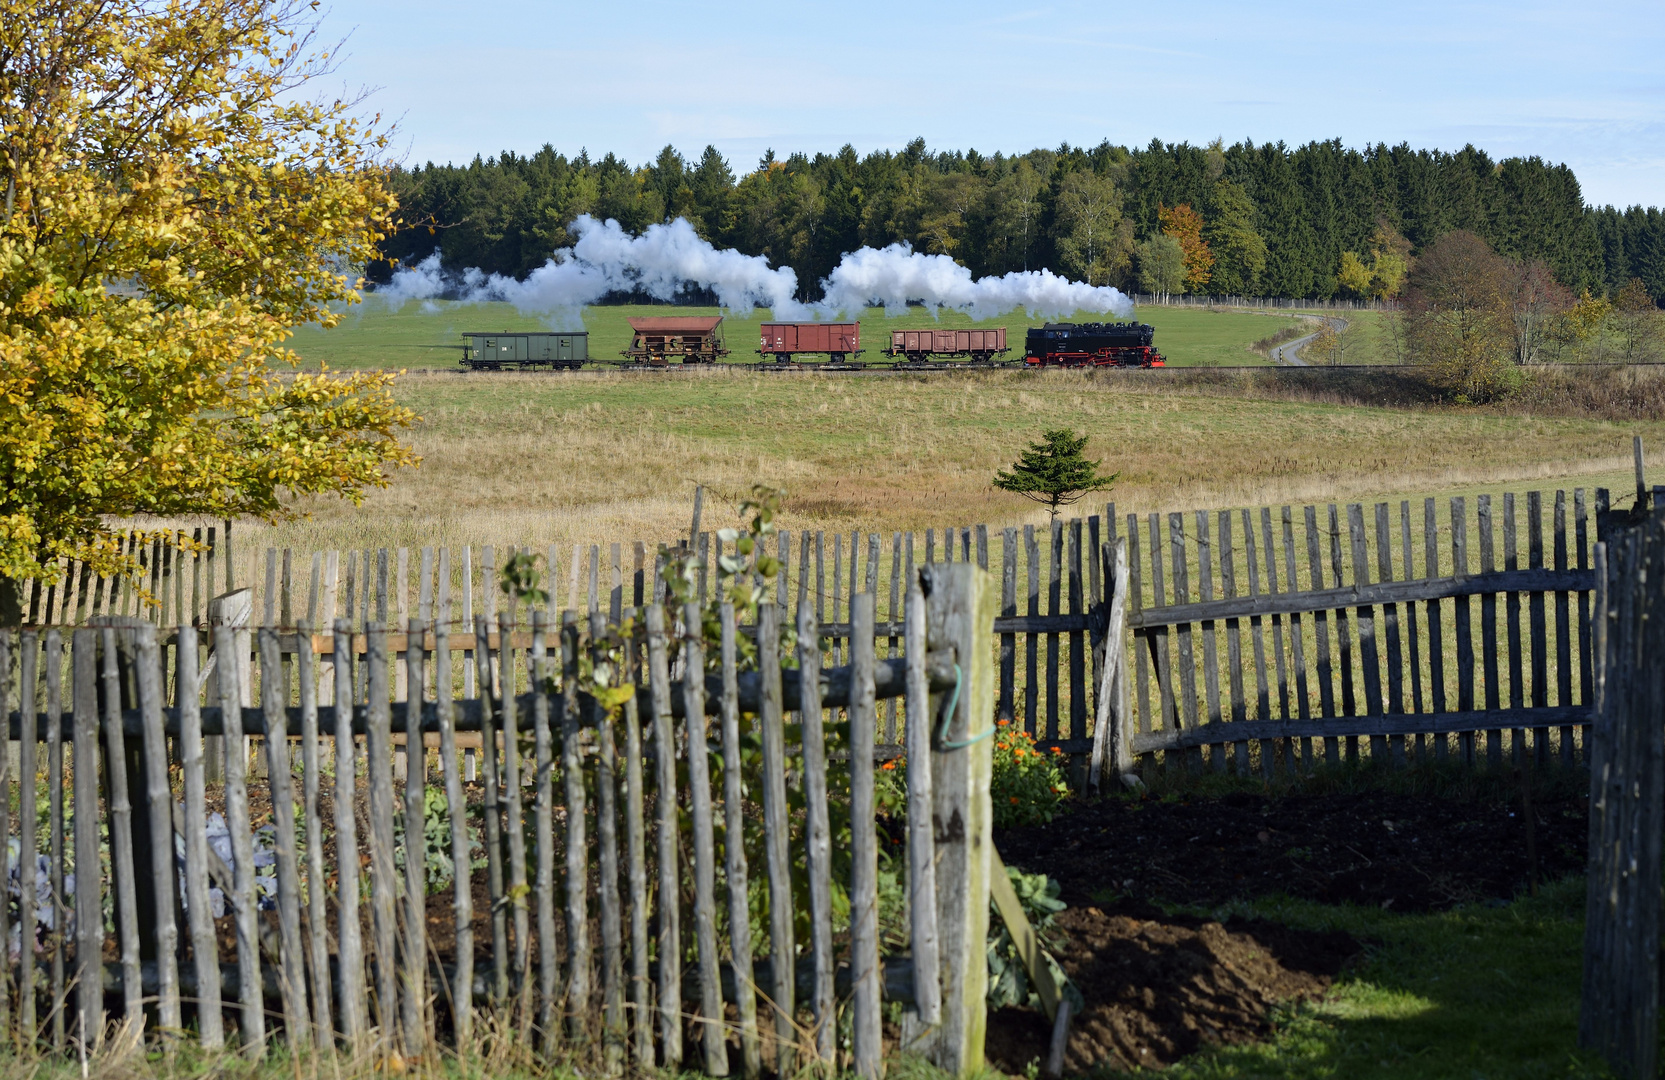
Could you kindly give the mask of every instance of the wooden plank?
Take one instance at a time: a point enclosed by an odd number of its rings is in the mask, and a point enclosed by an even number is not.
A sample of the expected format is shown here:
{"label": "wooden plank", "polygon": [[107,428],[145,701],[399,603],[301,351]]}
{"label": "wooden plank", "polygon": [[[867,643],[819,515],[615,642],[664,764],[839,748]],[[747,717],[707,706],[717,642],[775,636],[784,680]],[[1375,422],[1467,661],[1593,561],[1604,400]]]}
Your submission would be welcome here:
{"label": "wooden plank", "polygon": [[[1381,715],[1383,711],[1381,667],[1377,628],[1377,614],[1373,606],[1365,605],[1356,609],[1356,615],[1366,715]],[[1362,504],[1354,503],[1348,505],[1348,522],[1354,582],[1362,587],[1370,582],[1370,560]],[[1386,737],[1372,737],[1370,744],[1371,756],[1378,763],[1385,763],[1389,757]]]}
{"label": "wooden plank", "polygon": [[[343,1039],[356,1050],[366,1031],[364,968],[359,913],[359,849],[355,808],[357,795],[355,739],[338,737],[334,738],[336,755],[332,790],[338,866],[337,896],[339,981],[337,1001]],[[334,701],[338,716],[350,712],[353,700],[351,669],[339,671],[334,686]],[[334,631],[339,647],[343,647],[353,625],[350,618],[334,621]]]}
{"label": "wooden plank", "polygon": [[[629,997],[633,1037],[632,1046],[638,1064],[650,1068],[654,1062],[652,988],[650,984],[648,922],[650,901],[647,880],[643,751],[638,696],[633,694],[622,706],[625,740],[625,807],[627,880],[630,897],[630,956]],[[628,684],[634,686],[639,675],[639,639],[634,639],[624,647],[623,674]]]}
{"label": "wooden plank", "polygon": [[[1323,609],[1313,612],[1315,644],[1316,674],[1320,699],[1320,715],[1327,718],[1338,716],[1334,691],[1334,672],[1331,656],[1331,641],[1328,612]],[[1322,589],[1325,579],[1323,569],[1318,525],[1315,506],[1304,507],[1310,580],[1313,590]],[[1337,737],[1331,736],[1324,739],[1324,753],[1326,761],[1333,766],[1340,761],[1339,741]]]}
{"label": "wooden plank", "polygon": [[[622,907],[619,889],[620,872],[618,835],[617,782],[618,767],[614,731],[615,710],[598,705],[595,709],[596,771],[596,825],[598,856],[598,912],[602,954],[601,975],[604,1067],[610,1076],[622,1071],[627,1049],[627,1022],[624,996]],[[593,615],[591,619],[592,671],[605,671],[610,660],[607,626]],[[622,573],[614,577],[622,606]],[[577,715],[576,706],[570,712]]]}
{"label": "wooden plank", "polygon": [[[1531,700],[1534,707],[1544,707],[1548,702],[1548,678],[1546,604],[1545,592],[1541,589],[1530,591],[1528,599],[1528,641],[1531,669]],[[1530,569],[1540,569],[1544,567],[1543,518],[1542,491],[1528,492],[1528,548]],[[1533,752],[1539,766],[1549,762],[1549,729],[1539,728],[1533,731]]]}
{"label": "wooden plank", "polygon": [[[1073,738],[1087,737],[1088,697],[1086,687],[1087,667],[1086,636],[1082,629],[1069,632],[1068,655],[1070,690],[1070,733]],[[1083,521],[1078,517],[1069,521],[1067,536],[1067,597],[1069,614],[1083,618],[1087,615],[1084,603],[1082,557]]]}
{"label": "wooden plank", "polygon": [[[209,895],[206,795],[199,700],[196,693],[182,688],[178,696],[180,715],[179,743],[182,768],[184,813],[185,899],[188,932],[195,975],[199,1043],[207,1051],[224,1046],[219,957]],[[177,650],[176,685],[185,689],[198,686],[198,651],[194,632],[181,627],[182,638],[189,631],[191,640]],[[34,733],[32,721],[24,736],[24,773],[32,776]],[[33,1032],[33,993],[28,993],[22,1002],[24,1031]],[[25,865],[34,866],[32,837],[24,837]],[[34,985],[32,958],[26,964],[22,986]],[[33,901],[33,883],[22,886],[24,902]],[[32,923],[32,909],[20,912],[23,926]],[[32,832],[32,815],[25,815],[24,824]]]}
{"label": "wooden plank", "polygon": [[679,889],[675,735],[669,704],[669,673],[664,606],[657,603],[649,605],[646,615],[650,684],[653,691],[653,732],[656,772],[658,890],[658,1008],[660,1024],[661,1064],[668,1069],[677,1069],[682,1060],[681,945],[679,927]]}
{"label": "wooden plank", "polygon": [[[1480,599],[1481,631],[1481,655],[1484,707],[1491,712],[1501,709],[1499,678],[1499,649],[1497,633],[1497,594],[1483,594]],[[1490,494],[1479,494],[1476,499],[1477,531],[1480,553],[1480,570],[1482,575],[1496,572],[1493,512]],[[1486,731],[1486,757],[1489,768],[1498,769],[1502,766],[1502,732],[1495,727]]]}
{"label": "wooden plank", "polygon": [[[1016,718],[1015,685],[1016,663],[1016,633],[1004,630],[999,638],[1000,689],[997,705],[997,719],[1011,722]],[[1000,614],[1006,618],[1016,617],[1017,555],[1017,531],[1015,527],[1006,527],[1002,533],[1002,594]],[[892,616],[894,619],[895,608],[893,588]]]}
{"label": "wooden plank", "polygon": [[[772,1006],[776,1075],[795,1074],[793,1048],[796,1044],[794,967],[796,954],[792,895],[790,842],[791,812],[785,787],[786,761],[778,611],[767,607],[760,611],[757,660],[762,677],[762,700],[759,718],[762,765],[762,797],[764,816],[764,849],[768,882],[771,972],[767,998]],[[906,714],[911,731],[916,716],[911,705]],[[807,604],[799,603],[800,620],[808,612]],[[911,554],[912,533],[908,539]]]}
{"label": "wooden plank", "polygon": [[[725,602],[719,610],[721,689],[720,710],[723,756],[723,790],[725,877],[731,962],[736,973],[753,971],[747,861],[743,839],[746,828],[744,809],[743,763],[739,714],[738,671],[738,639],[734,606]],[[749,1080],[761,1076],[762,1062],[756,1011],[756,985],[748,978],[735,978],[735,999],[741,1055],[741,1076]]]}
{"label": "wooden plank", "polygon": [[[1056,633],[1050,633],[1045,636],[1046,654],[1045,684],[1046,696],[1046,738],[1054,740],[1059,737],[1060,717],[1060,681],[1059,640]],[[1063,523],[1055,519],[1051,523],[1047,561],[1048,565],[1047,588],[1048,614],[1055,616],[1062,613],[1062,585],[1064,556]]]}
{"label": "wooden plank", "polygon": [[[1164,625],[1149,637],[1157,686],[1163,730],[1178,730],[1181,724],[1177,706],[1169,631]],[[1161,535],[1161,514],[1152,512],[1147,519],[1152,579],[1153,606],[1160,608],[1166,605],[1164,544]],[[1164,763],[1168,768],[1177,768],[1178,760]]]}
{"label": "wooden plank", "polygon": [[[532,1018],[528,995],[532,992],[530,947],[531,913],[523,803],[526,779],[523,774],[520,740],[507,735],[520,729],[515,690],[517,665],[512,645],[502,648],[500,656],[503,719],[502,762],[503,798],[508,850],[507,887],[511,932],[511,972],[518,977],[519,985],[512,988],[519,1002],[521,1038],[525,1037]],[[499,630],[502,640],[511,642],[514,624],[512,611],[499,613]]]}
{"label": "wooden plank", "polygon": [[914,999],[912,1012],[905,1015],[904,1046],[910,1048],[921,1033],[932,1032],[941,1021],[941,996],[937,918],[938,912],[934,849],[935,843],[931,817],[933,802],[931,763],[931,710],[926,663],[927,636],[925,599],[917,581],[911,583],[907,598],[906,628],[908,752],[912,765],[907,771],[907,887],[910,950],[914,966]]}
{"label": "wooden plank", "polygon": [[[102,631],[103,730],[106,742],[105,786],[107,791],[108,839],[115,897],[115,920],[123,982],[124,1017],[136,1034],[142,1034],[145,1023],[140,975],[140,951],[132,817],[123,726],[121,720],[121,682],[118,665],[118,631],[106,627]],[[0,779],[3,779],[4,761],[0,757]],[[76,806],[94,806],[94,802],[81,803],[78,798]]]}
{"label": "wooden plank", "polygon": [[[287,1038],[293,1051],[311,1041],[310,1014],[306,999],[305,953],[300,926],[301,891],[294,812],[294,798],[287,737],[262,739],[266,757],[274,840],[279,940],[278,982]],[[261,704],[268,731],[276,730],[278,724],[286,726],[287,682],[270,679],[269,674],[283,669],[275,628],[261,627],[257,636],[261,668]]]}
{"label": "wooden plank", "polygon": [[[527,663],[531,679],[534,768],[533,777],[534,884],[536,929],[539,946],[535,1011],[538,1039],[547,1050],[558,1045],[560,1034],[556,1000],[560,961],[556,943],[553,742],[548,686],[553,675],[548,655],[548,612],[532,610],[532,644]],[[566,874],[561,888],[566,900],[566,930],[570,969],[567,1002],[568,1015],[579,1015],[588,1010],[588,980],[587,853],[585,843],[585,799],[578,734],[577,684],[579,675],[577,612],[569,608],[557,630],[562,674],[562,774],[567,813]],[[599,617],[593,589],[589,614],[594,621]],[[577,843],[571,834],[576,825]]]}
{"label": "wooden plank", "polygon": [[[902,618],[901,605],[906,592],[902,584],[902,534],[898,531],[893,533],[889,597],[887,616],[889,624],[886,659],[897,658],[901,640],[895,630]],[[887,717],[880,741],[886,744],[898,744],[904,741],[900,727],[900,697],[891,697],[887,703]],[[1008,653],[1003,653],[1003,662],[1009,666],[1015,653],[1015,635],[1008,640]],[[1008,720],[1016,709],[1013,693],[1008,693],[1005,698]],[[1005,564],[1010,564],[1011,554],[1008,549],[1004,557]],[[1013,683],[1009,676],[1007,681],[1008,689]],[[1015,592],[1013,609],[1010,613],[1015,615]]]}
{"label": "wooden plank", "polygon": [[[1411,686],[1408,712],[1422,712],[1424,699],[1421,654],[1418,637],[1418,606],[1413,602],[1405,604],[1406,632],[1406,651],[1409,657]],[[1413,552],[1413,538],[1409,500],[1402,500],[1400,504],[1400,518],[1403,576],[1406,581],[1417,577]],[[1423,736],[1417,735],[1415,742],[1415,752],[1418,759],[1422,759],[1425,749]]]}
{"label": "wooden plank", "polygon": [[[1572,684],[1573,672],[1570,608],[1570,593],[1564,589],[1556,591],[1554,599],[1556,648],[1557,705],[1573,704]],[[1553,525],[1553,546],[1554,569],[1558,572],[1566,572],[1569,568],[1569,557],[1566,512],[1566,492],[1558,489],[1555,494]],[[1564,726],[1560,731],[1560,760],[1563,765],[1572,766],[1575,756],[1573,729]]]}
{"label": "wooden plank", "polygon": [[[1244,684],[1240,620],[1228,619],[1225,625],[1228,685],[1232,722],[1248,719]],[[1237,590],[1231,515],[1230,510],[1221,510],[1218,515],[1219,553],[1222,595],[1229,598],[1235,597]],[[1239,741],[1234,746],[1235,768],[1239,775],[1247,775],[1251,766],[1248,741]]]}
{"label": "wooden plank", "polygon": [[[699,969],[700,1007],[697,1023],[701,1036],[704,1072],[711,1076],[727,1076],[728,1066],[716,925],[715,866],[716,846],[709,769],[709,736],[705,719],[705,670],[701,606],[690,602],[683,610],[683,625],[689,629],[683,641],[685,726],[694,884],[694,926]],[[723,603],[732,622],[732,604]]]}
{"label": "wooden plank", "polygon": [[821,651],[818,625],[808,612],[798,613],[798,654],[800,674],[800,722],[802,726],[803,786],[805,805],[805,843],[809,888],[811,943],[814,973],[810,1003],[815,1025],[810,1036],[818,1059],[832,1064],[836,1045],[831,894],[831,839],[827,800],[827,768],[820,683]]}
{"label": "wooden plank", "polygon": [[[1025,730],[1032,736],[1039,736],[1039,638],[1033,633],[1028,633],[1025,642],[1025,698],[1024,721]],[[1026,524],[1023,531],[1027,574],[1027,614],[1032,617],[1040,616],[1040,574],[1041,562],[1033,525]]]}
{"label": "wooden plank", "polygon": [[[1250,619],[1250,638],[1255,667],[1257,719],[1271,718],[1271,701],[1266,652],[1264,618],[1253,615]],[[1260,565],[1253,518],[1250,510],[1242,509],[1241,516],[1250,598],[1258,598],[1261,594]],[[1258,746],[1263,777],[1270,779],[1275,769],[1276,743],[1264,742]]]}
{"label": "wooden plank", "polygon": [[[1426,606],[1428,628],[1429,674],[1433,713],[1447,712],[1446,679],[1441,605],[1437,599],[1429,599]],[[1424,550],[1426,577],[1431,579],[1439,577],[1439,547],[1435,500],[1430,496],[1424,500]],[[1433,740],[1435,760],[1442,761],[1448,756],[1448,740],[1443,734]]]}
{"label": "wooden plank", "polygon": [[[1338,736],[1367,736],[1424,733],[1449,734],[1473,729],[1495,717],[1497,721],[1585,725],[1594,721],[1593,709],[1579,705],[1564,708],[1557,706],[1489,714],[1482,711],[1408,714],[1389,714],[1379,717],[1359,717],[1312,718],[1305,720],[1245,721],[1241,735],[1246,738],[1292,738],[1332,732]],[[1200,746],[1238,736],[1212,731],[1205,727],[1172,735],[1165,733],[1139,734],[1134,737],[1134,752],[1143,753]]]}
{"label": "wooden plank", "polygon": [[[100,721],[98,713],[98,631],[77,628],[72,637],[73,789],[76,805],[97,806],[100,797],[97,741]],[[82,874],[76,876],[75,897],[76,919],[76,961],[73,984],[77,989],[77,1022],[74,1037],[87,1052],[104,1028],[101,958],[103,941],[101,874]],[[98,817],[91,814],[74,815],[74,846],[76,865],[95,866],[100,862]],[[56,831],[62,831],[61,792],[54,802]],[[61,896],[63,859],[54,859]],[[49,724],[49,730],[61,730],[61,725]],[[61,767],[52,775],[62,777]]]}
{"label": "wooden plank", "polygon": [[998,852],[994,850],[991,854],[990,889],[991,897],[1006,927],[1014,948],[1024,966],[1040,1000],[1043,1011],[1049,1020],[1055,1017],[1063,999],[1061,991],[1037,935],[1027,917]]}
{"label": "wooden plank", "polygon": [[1106,658],[1097,701],[1097,715],[1089,773],[1089,785],[1096,793],[1101,787],[1103,766],[1108,758],[1118,780],[1130,774],[1135,766],[1130,750],[1133,725],[1129,710],[1128,674],[1126,668],[1126,617],[1129,600],[1129,569],[1128,540],[1120,537],[1115,543],[1110,572],[1112,592],[1106,626]]}
{"label": "wooden plank", "polygon": [[[1180,726],[1188,729],[1199,725],[1200,721],[1196,682],[1196,668],[1193,646],[1193,631],[1190,623],[1180,623],[1177,629],[1177,658],[1180,693],[1177,719]],[[1171,570],[1176,604],[1186,604],[1189,599],[1189,576],[1185,537],[1184,514],[1171,512],[1167,522]],[[1192,754],[1187,759],[1187,764],[1194,768],[1201,765],[1200,754]]]}
{"label": "wooden plank", "polygon": [[[25,1054],[33,1054],[39,1038],[36,1013],[37,959],[34,945],[37,920],[35,906],[39,883],[38,846],[36,831],[38,788],[38,711],[40,639],[38,630],[29,629],[18,634],[18,676],[19,733],[18,762],[19,805],[18,836],[20,959],[18,978],[19,994],[17,1047]],[[9,679],[12,668],[9,653],[11,630],[0,628],[0,711],[9,711]],[[182,720],[186,711],[195,712],[195,696],[181,695]],[[0,997],[7,996],[4,981],[0,981]],[[49,712],[49,717],[60,718],[62,712]],[[0,1025],[0,1041],[4,1038],[5,1028]],[[52,926],[61,926],[54,917]],[[180,649],[181,655],[192,650]]]}
{"label": "wooden plank", "polygon": [[[1473,644],[1471,600],[1465,595],[1454,600],[1454,629],[1457,655],[1458,711],[1472,711],[1474,704],[1474,678],[1475,660]],[[1454,497],[1450,503],[1453,567],[1455,576],[1465,579],[1468,575],[1466,503],[1462,497]],[[1457,741],[1465,764],[1473,766],[1475,757],[1474,733],[1460,733]]]}
{"label": "wooden plank", "polygon": [[987,990],[987,951],[992,835],[986,791],[991,773],[994,686],[992,622],[997,598],[986,574],[974,566],[963,564],[931,568],[927,604],[927,647],[949,651],[963,660],[957,706],[945,719],[932,753],[933,821],[964,823],[961,829],[944,828],[936,838],[938,933],[943,996],[942,1017],[930,1056],[936,1066],[958,1076],[975,1072],[982,1066]]}
{"label": "wooden plank", "polygon": [[394,859],[392,752],[389,665],[383,622],[378,619],[369,625],[369,652],[365,665],[368,671],[366,754],[369,835],[366,839],[370,858],[371,888],[371,923],[375,956],[374,1015],[382,1048],[393,1049],[399,1021],[397,983],[396,869]]}
{"label": "wooden plank", "polygon": [[[260,973],[258,914],[256,908],[251,824],[249,818],[246,772],[247,758],[243,752],[241,664],[227,662],[217,665],[219,699],[225,722],[226,753],[224,791],[227,827],[231,838],[235,878],[233,891],[225,898],[235,924],[241,1009],[239,1027],[240,1042],[245,1053],[262,1054],[265,1040],[264,1009]],[[224,625],[214,628],[216,653],[229,658],[235,653],[236,631]],[[80,799],[79,774],[76,795]],[[77,761],[82,758],[77,745]]]}
{"label": "wooden plank", "polygon": [[[1353,639],[1349,609],[1343,608],[1335,611],[1335,631],[1338,649],[1337,677],[1340,683],[1341,695],[1340,711],[1348,716],[1358,714],[1353,651]],[[1339,588],[1345,580],[1341,529],[1337,504],[1329,504],[1327,508],[1331,574],[1334,585]],[[1352,737],[1345,741],[1346,761],[1357,764],[1359,757],[1358,738]]]}
{"label": "wooden plank", "polygon": [[[324,830],[318,802],[321,784],[318,684],[313,655],[302,649],[296,657],[302,729],[301,745],[303,782],[302,807],[306,839],[306,887],[307,913],[305,925],[306,960],[311,972],[311,1020],[315,1043],[320,1050],[334,1046],[333,1034],[324,859]],[[311,615],[316,614],[316,604],[307,619],[299,622],[301,636],[311,635]],[[314,558],[315,568],[321,570],[321,560]]]}
{"label": "wooden plank", "polygon": [[[1285,658],[1283,622],[1282,617],[1274,614],[1271,618],[1272,630],[1272,647],[1279,700],[1279,715],[1287,719],[1291,716],[1288,673]],[[1260,512],[1261,533],[1264,546],[1267,588],[1266,595],[1275,596],[1278,591],[1278,572],[1275,541],[1272,525],[1271,508],[1263,507]],[[1294,768],[1293,747],[1286,744],[1284,748],[1286,767]]]}
{"label": "wooden plank", "polygon": [[[1218,723],[1223,719],[1219,677],[1217,622],[1207,619],[1201,625],[1204,684],[1208,723]],[[1199,600],[1210,603],[1214,598],[1212,565],[1214,549],[1210,534],[1209,517],[1207,511],[1195,511]],[[1216,771],[1224,772],[1226,767],[1225,747],[1221,746],[1210,747]]]}
{"label": "wooden plank", "polygon": [[[1132,634],[1132,650],[1134,658],[1136,699],[1138,704],[1138,731],[1147,732],[1153,730],[1149,686],[1150,653],[1155,652],[1151,632],[1134,630]],[[1128,566],[1128,600],[1127,619],[1131,622],[1141,612],[1143,601],[1142,569],[1140,546],[1140,532],[1136,515],[1129,514],[1127,520]]]}
{"label": "wooden plank", "polygon": [[[1593,682],[1591,607],[1591,592],[1580,590],[1577,596],[1577,636],[1579,645],[1580,703],[1590,703],[1594,701]],[[1577,569],[1583,571],[1590,567],[1589,522],[1585,488],[1575,488],[1574,493],[1574,517],[1577,552]]]}
{"label": "wooden plank", "polygon": [[[1087,535],[1084,554],[1088,571],[1086,601],[1086,612],[1093,613],[1103,612],[1105,601],[1102,580],[1107,568],[1101,565],[1115,545],[1104,546],[1099,515],[1090,515],[1087,520]],[[1102,673],[1105,645],[1101,627],[1092,627],[1089,639],[1088,685],[1096,690],[1102,683]],[[1110,521],[1114,522],[1114,504],[1109,504]]]}
{"label": "wooden plank", "polygon": [[[833,539],[832,566],[832,574],[831,623],[840,621],[843,604],[842,581],[842,533],[835,533]],[[828,644],[834,665],[843,663],[840,653],[840,638],[832,637]],[[826,626],[829,620],[821,619],[818,611],[818,624]],[[946,544],[951,552],[951,538],[946,538]]]}
{"label": "wooden plank", "polygon": [[[47,777],[49,868],[48,872],[55,927],[63,924],[69,911],[64,889],[65,849],[63,788],[64,769],[62,724],[49,724],[46,734],[47,750]],[[51,1046],[61,1052],[65,1039],[65,935],[59,934],[48,937]],[[62,633],[56,627],[45,632],[42,665],[45,671],[47,715],[60,717],[63,712],[62,682],[63,674]]]}
{"label": "wooden plank", "polygon": [[[475,619],[475,660],[480,690],[483,806],[485,842],[488,865],[488,894],[492,939],[492,971],[491,998],[500,1010],[506,1004],[508,989],[508,956],[506,878],[503,862],[503,829],[498,744],[499,732],[506,730],[502,722],[507,716],[494,713],[493,659],[489,643],[487,615],[482,614]],[[513,708],[510,701],[504,703],[504,708]],[[482,587],[489,597],[491,590]]]}
{"label": "wooden plank", "polygon": [[[1521,629],[1521,597],[1518,591],[1509,591],[1505,597],[1505,604],[1509,657],[1510,708],[1525,708],[1525,686]],[[1504,571],[1512,571],[1518,568],[1518,541],[1515,493],[1504,493]],[[1517,765],[1524,759],[1525,733],[1522,728],[1511,732],[1511,761]]]}
{"label": "wooden plank", "polygon": [[851,619],[853,626],[851,657],[853,683],[849,709],[850,735],[851,846],[850,917],[852,1004],[851,1066],[863,1080],[879,1080],[882,1071],[881,990],[878,909],[878,842],[875,815],[874,754],[877,714],[874,684],[874,595],[870,590],[852,598]]}
{"label": "wooden plank", "polygon": [[[1398,605],[1388,604],[1383,606],[1383,624],[1386,640],[1387,697],[1383,711],[1396,713],[1405,711],[1404,692],[1404,657]],[[1392,582],[1394,577],[1389,506],[1385,501],[1375,504],[1375,522],[1377,553],[1377,574],[1379,582]],[[1389,761],[1394,768],[1403,768],[1407,762],[1403,738],[1389,738]]]}
{"label": "wooden plank", "polygon": [[[428,956],[426,902],[426,868],[425,839],[417,823],[425,821],[426,757],[419,730],[413,732],[407,720],[404,758],[405,878],[405,924],[404,945],[407,961],[401,970],[403,1043],[407,1054],[422,1055],[427,1051],[429,1023],[426,961],[412,960]],[[426,628],[419,619],[407,622],[409,646],[404,654],[407,702],[418,709],[425,700],[425,679],[424,650],[418,646],[425,641]],[[401,581],[400,596],[405,601],[408,595]],[[267,740],[275,744],[285,740]]]}
{"label": "wooden plank", "polygon": [[[467,1054],[473,1027],[474,950],[472,880],[469,829],[466,813],[448,813],[449,835],[453,868],[453,890],[455,975],[445,990],[449,998],[458,1045]],[[451,612],[448,594],[442,594],[436,625],[435,692],[439,723],[441,771],[448,807],[467,807],[455,732],[450,639]],[[448,582],[447,561],[442,555],[442,582]],[[337,739],[350,745],[352,739]]]}
{"label": "wooden plank", "polygon": [[[1310,697],[1308,687],[1308,674],[1304,654],[1304,637],[1300,613],[1291,612],[1290,637],[1291,659],[1295,680],[1295,696],[1298,719],[1305,720],[1310,716]],[[1286,505],[1281,510],[1282,537],[1285,567],[1286,593],[1299,592],[1292,508]],[[1303,737],[1299,744],[1299,755],[1302,768],[1310,771],[1315,763],[1310,739]]]}

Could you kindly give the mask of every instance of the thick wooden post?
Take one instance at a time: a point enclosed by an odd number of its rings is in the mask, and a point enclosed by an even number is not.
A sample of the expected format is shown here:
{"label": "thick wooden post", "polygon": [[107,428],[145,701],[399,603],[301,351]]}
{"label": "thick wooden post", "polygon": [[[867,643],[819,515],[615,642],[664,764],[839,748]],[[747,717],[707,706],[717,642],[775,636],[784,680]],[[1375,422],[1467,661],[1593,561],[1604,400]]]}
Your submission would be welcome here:
{"label": "thick wooden post", "polygon": [[997,595],[989,574],[971,563],[931,564],[920,572],[927,610],[927,643],[931,652],[948,652],[957,668],[959,685],[942,707],[952,712],[932,718],[937,728],[931,756],[942,999],[941,1024],[927,1054],[937,1066],[960,1077],[975,1073],[983,1067],[986,1016],[988,911],[992,845],[992,812],[990,797],[995,701],[993,625]]}

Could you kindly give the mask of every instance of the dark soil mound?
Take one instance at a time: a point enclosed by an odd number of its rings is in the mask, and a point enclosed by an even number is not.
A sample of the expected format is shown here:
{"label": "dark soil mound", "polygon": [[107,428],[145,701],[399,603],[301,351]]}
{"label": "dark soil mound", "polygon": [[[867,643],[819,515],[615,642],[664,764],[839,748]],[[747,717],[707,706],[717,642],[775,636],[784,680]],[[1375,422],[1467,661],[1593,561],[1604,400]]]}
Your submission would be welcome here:
{"label": "dark soil mound", "polygon": [[[1010,864],[1058,879],[1071,906],[1124,897],[1203,905],[1280,894],[1329,903],[1368,904],[1400,910],[1437,910],[1468,902],[1511,899],[1527,887],[1530,866],[1520,805],[1373,792],[1274,796],[1243,794],[1180,801],[1108,799],[1085,805],[1045,826],[997,832],[996,845]],[[1535,801],[1538,877],[1550,880],[1582,872],[1587,858],[1587,813],[1584,799],[1562,797]]]}
{"label": "dark soil mound", "polygon": [[[1165,1066],[1206,1046],[1251,1042],[1269,1034],[1268,1013],[1274,1003],[1320,995],[1360,946],[1346,933],[1307,934],[1264,922],[1221,923],[1201,919],[1163,916],[1140,905],[1124,904],[1115,914],[1096,907],[1072,908],[1057,916],[1057,958],[1084,995],[1087,1010],[1072,1022],[1065,1073],[1078,1076],[1096,1068],[1130,1069],[1136,1066]],[[1029,1062],[1046,1057],[1051,1030],[1041,1012],[1007,1007],[990,1016],[986,1050],[990,1065],[1020,1076]]]}

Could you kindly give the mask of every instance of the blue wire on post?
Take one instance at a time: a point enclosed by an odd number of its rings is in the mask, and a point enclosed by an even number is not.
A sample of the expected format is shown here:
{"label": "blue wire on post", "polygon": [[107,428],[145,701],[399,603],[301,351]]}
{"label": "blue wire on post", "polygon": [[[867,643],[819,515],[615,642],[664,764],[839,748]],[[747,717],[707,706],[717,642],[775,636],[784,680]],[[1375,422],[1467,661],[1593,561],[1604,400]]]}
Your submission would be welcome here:
{"label": "blue wire on post", "polygon": [[958,700],[963,679],[961,667],[957,662],[954,666],[956,680],[941,721],[937,736],[938,750],[949,751],[961,749],[971,746],[993,735],[996,730],[992,727],[979,735],[963,741],[947,741],[947,735]]}

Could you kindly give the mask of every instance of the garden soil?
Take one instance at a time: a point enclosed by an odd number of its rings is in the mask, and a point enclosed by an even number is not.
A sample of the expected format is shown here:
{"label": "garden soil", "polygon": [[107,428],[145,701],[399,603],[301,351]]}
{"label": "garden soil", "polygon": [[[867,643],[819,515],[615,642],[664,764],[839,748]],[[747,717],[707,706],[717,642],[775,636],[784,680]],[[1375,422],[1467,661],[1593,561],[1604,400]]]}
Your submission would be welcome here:
{"label": "garden soil", "polygon": [[[1083,804],[1047,825],[997,831],[996,844],[1009,865],[1057,879],[1069,908],[1057,917],[1052,951],[1082,991],[1088,1009],[1072,1024],[1065,1073],[1163,1066],[1204,1047],[1255,1041],[1269,1036],[1271,1011],[1278,1003],[1320,996],[1363,946],[1344,933],[1307,933],[1260,921],[1164,915],[1160,904],[1213,908],[1230,901],[1284,895],[1325,903],[1351,903],[1401,911],[1435,911],[1472,903],[1503,904],[1527,889],[1532,870],[1520,804],[1375,793],[1267,796],[1241,793],[1215,798],[1118,798]],[[1546,797],[1535,801],[1533,838],[1538,879],[1553,880],[1583,871],[1587,840],[1587,815],[1583,799]],[[987,1049],[990,1064],[1014,1075],[1046,1056],[1051,1027],[1035,1009],[1006,1008],[990,1015]]]}

